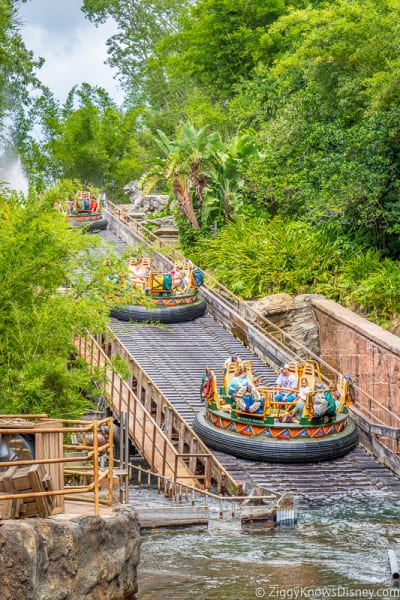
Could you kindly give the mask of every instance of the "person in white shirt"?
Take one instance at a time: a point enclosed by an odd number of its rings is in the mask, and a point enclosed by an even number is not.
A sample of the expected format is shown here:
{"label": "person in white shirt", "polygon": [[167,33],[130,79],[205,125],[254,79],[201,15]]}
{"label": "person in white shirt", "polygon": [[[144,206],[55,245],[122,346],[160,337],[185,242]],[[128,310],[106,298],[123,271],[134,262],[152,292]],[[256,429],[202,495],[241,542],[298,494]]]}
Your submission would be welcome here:
{"label": "person in white shirt", "polygon": [[[275,401],[290,402],[294,401],[296,397],[297,385],[298,385],[297,378],[294,374],[290,372],[289,365],[286,364],[281,367],[281,372],[276,381],[276,386],[279,388],[285,388],[278,393],[275,397]],[[295,390],[292,392],[289,390]]]}

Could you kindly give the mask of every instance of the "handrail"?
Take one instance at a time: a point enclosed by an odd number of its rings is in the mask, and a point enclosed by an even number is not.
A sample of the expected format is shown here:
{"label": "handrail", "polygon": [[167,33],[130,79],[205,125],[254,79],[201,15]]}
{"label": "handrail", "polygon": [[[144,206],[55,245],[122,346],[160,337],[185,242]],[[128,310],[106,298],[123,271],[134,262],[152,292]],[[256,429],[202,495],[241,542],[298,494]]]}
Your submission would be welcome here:
{"label": "handrail", "polygon": [[[63,437],[67,435],[78,434],[85,438],[88,433],[92,435],[93,445],[82,443],[72,444],[62,443],[63,456],[6,461],[0,461],[1,468],[40,465],[64,465],[68,467],[64,472],[63,485],[61,489],[57,487],[56,482],[52,477],[52,489],[40,491],[14,491],[0,494],[1,500],[10,500],[58,496],[70,496],[73,501],[82,500],[93,503],[95,515],[99,515],[99,504],[113,505],[113,421],[111,417],[93,421],[77,420],[48,419],[48,423],[59,422],[59,426],[46,427],[45,415],[16,415],[16,427],[12,427],[12,415],[0,415],[0,435],[29,435],[36,436],[52,434],[59,434]],[[93,479],[92,483],[67,485],[65,475],[82,475],[84,469],[84,475]],[[100,499],[100,481],[108,479],[108,496],[106,500]],[[98,433],[104,426],[107,430],[107,441],[103,444],[99,444]],[[99,467],[99,455],[107,455],[107,466],[101,469]],[[86,451],[86,453],[71,457],[65,450]],[[76,496],[83,493],[93,493],[93,498]],[[88,466],[82,467],[69,466],[69,463],[78,463]],[[8,422],[1,426],[2,417],[7,417]],[[24,417],[27,423],[21,422]]]}
{"label": "handrail", "polygon": [[[247,318],[247,312],[254,314],[254,318],[263,321],[266,326],[271,328],[278,334],[283,337],[295,346],[304,351],[306,355],[322,361],[306,347],[263,315],[246,304],[236,295],[217,280],[208,272],[204,271],[206,288],[207,281],[211,282],[210,289],[214,294],[219,293],[222,300],[230,302],[231,306],[237,309],[240,314]],[[168,252],[161,252],[163,256],[173,263],[177,259],[182,260],[185,256],[175,248],[171,248],[168,243],[161,240],[150,230],[149,230],[141,223],[127,215],[127,225],[134,229],[141,241],[149,246],[156,251],[160,252],[162,247],[166,248]],[[106,208],[112,214],[118,217],[120,216],[120,212],[112,202],[107,201]],[[281,344],[281,350],[286,353],[288,348],[278,340],[274,340]],[[333,372],[338,373],[327,363],[323,363],[325,367]],[[298,360],[304,360],[304,357],[297,354],[293,355]],[[265,333],[263,329],[255,321],[254,325]],[[149,237],[152,243],[149,243]]]}
{"label": "handrail", "polygon": [[[94,349],[97,353],[96,366],[105,367],[106,373],[106,382],[96,382],[99,388],[107,398],[112,406],[116,410],[118,415],[122,412],[123,408],[128,412],[130,419],[130,431],[132,438],[139,449],[143,452],[146,441],[150,441],[152,450],[152,467],[157,463],[157,458],[161,458],[161,469],[163,473],[168,470],[175,475],[174,470],[174,463],[169,460],[170,454],[175,455],[175,449],[170,441],[166,439],[163,433],[150,414],[139,402],[137,397],[122,378],[112,370],[111,362],[92,336],[78,339],[78,350],[81,356],[87,360],[89,357],[89,365],[94,368]],[[151,435],[147,430],[146,424],[152,428]],[[160,446],[154,443],[157,440],[161,442]],[[88,357],[88,347],[91,351]],[[107,371],[111,372],[110,378]],[[140,414],[138,410],[140,404]]]}
{"label": "handrail", "polygon": [[[222,488],[227,484],[232,489],[236,489],[237,484],[209,450],[202,440],[192,431],[173,406],[119,339],[113,339],[119,346],[118,350],[121,357],[127,357],[136,376],[139,388],[136,394],[132,389],[112,368],[111,361],[96,340],[91,335],[85,338],[78,338],[75,342],[79,353],[87,362],[93,372],[95,365],[104,369],[105,381],[98,381],[97,385],[119,416],[123,410],[128,413],[130,435],[135,444],[144,455],[151,468],[164,475],[168,474],[176,482],[189,478],[198,483],[202,480],[206,489],[210,488],[212,476]],[[184,453],[176,449],[168,435],[172,433],[174,423],[178,435],[189,436],[193,442],[192,446],[197,450]],[[155,397],[159,400],[156,419],[151,415],[150,406]],[[195,473],[198,460],[204,465],[204,476]],[[161,422],[164,416],[164,424],[168,420],[168,432],[162,431]],[[143,395],[145,399],[144,404],[140,399]],[[190,462],[188,466],[183,459]],[[194,468],[189,467],[193,464]]]}
{"label": "handrail", "polygon": [[259,502],[268,501],[274,505],[274,508],[279,509],[284,502],[289,498],[294,502],[294,497],[293,492],[284,492],[280,493],[261,486],[257,486],[251,491],[254,492],[257,488],[257,495],[243,493],[243,495],[232,495],[226,496],[206,490],[199,489],[182,482],[176,483],[170,479],[142,467],[142,466],[129,463],[129,470],[137,472],[136,483],[139,489],[142,485],[142,475],[147,475],[147,488],[151,489],[151,478],[156,479],[158,494],[164,488],[165,497],[172,499],[176,502],[182,502],[184,495],[188,503],[190,498],[191,504],[194,505],[197,496],[203,497],[205,507],[208,508],[210,499],[219,503],[219,518],[224,519],[223,504],[231,505],[231,515],[233,519],[236,515],[236,511],[237,505],[244,505],[249,502],[255,501]]}
{"label": "handrail", "polygon": [[[279,347],[283,354],[287,355],[287,360],[302,361],[309,359],[316,360],[327,372],[336,377],[341,373],[310,350],[304,345],[256,310],[247,304],[207,272],[205,272],[205,286],[212,293],[218,296],[224,302],[228,302],[230,306],[236,310],[240,316],[247,320],[266,337],[271,336],[273,340]],[[129,228],[133,229],[142,242],[146,244],[172,262],[177,258],[182,259],[184,255],[160,239],[151,231],[147,229],[144,225],[135,219],[130,218],[128,213],[127,218],[127,224]],[[369,407],[365,409],[369,414],[371,419],[384,423],[380,418],[373,414],[373,409],[379,409],[386,413],[392,423],[393,419],[400,426],[400,417],[392,412],[367,392],[353,383],[353,388],[357,393],[359,401],[364,401]],[[113,202],[107,200],[106,209],[113,215],[120,219],[120,211]]]}

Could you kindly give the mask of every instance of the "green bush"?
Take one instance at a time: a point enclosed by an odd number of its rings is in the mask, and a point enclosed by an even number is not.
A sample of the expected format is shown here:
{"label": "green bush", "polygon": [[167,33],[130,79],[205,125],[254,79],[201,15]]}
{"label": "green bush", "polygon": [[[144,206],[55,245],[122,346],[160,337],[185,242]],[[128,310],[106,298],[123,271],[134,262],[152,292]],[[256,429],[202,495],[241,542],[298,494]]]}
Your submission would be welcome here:
{"label": "green bush", "polygon": [[320,293],[364,314],[382,325],[386,325],[400,310],[400,264],[389,259],[382,259],[377,251],[364,249],[361,240],[350,239],[332,227],[316,228],[305,222],[276,218],[270,221],[263,219],[243,219],[221,230],[218,238],[199,240],[192,256],[199,265],[212,271],[215,277],[227,287],[244,299],[255,299],[267,295],[282,292],[291,294]]}

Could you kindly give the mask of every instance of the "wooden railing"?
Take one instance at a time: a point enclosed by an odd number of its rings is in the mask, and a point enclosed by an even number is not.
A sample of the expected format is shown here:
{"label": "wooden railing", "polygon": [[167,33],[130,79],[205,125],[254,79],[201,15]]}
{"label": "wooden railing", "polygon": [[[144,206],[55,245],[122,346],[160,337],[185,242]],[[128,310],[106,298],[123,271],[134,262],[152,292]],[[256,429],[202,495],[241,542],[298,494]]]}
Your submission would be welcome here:
{"label": "wooden railing", "polygon": [[237,484],[200,439],[185,422],[173,406],[125,347],[118,339],[113,339],[114,350],[122,358],[127,360],[130,366],[136,389],[135,391],[113,368],[110,360],[100,344],[91,336],[75,340],[79,353],[86,361],[94,374],[98,373],[98,367],[102,372],[102,378],[98,379],[97,384],[119,419],[122,413],[128,414],[128,425],[130,438],[149,464],[151,470],[171,479],[175,482],[182,482],[209,490],[214,480],[218,488],[218,492],[235,491]]}
{"label": "wooden railing", "polygon": [[[286,360],[304,360],[316,357],[309,349],[243,301],[206,271],[205,276],[205,289],[209,289],[215,296],[220,298],[245,319],[249,321],[262,332],[271,335],[280,348],[282,355],[280,364]],[[137,236],[138,242],[150,248],[161,256],[168,261],[167,267],[172,267],[173,263],[184,258],[183,254],[177,249],[158,237],[141,222],[133,218],[128,213],[122,212],[113,202],[107,201],[106,206],[106,212],[120,220],[123,213],[125,219],[121,222],[125,224],[129,230]],[[330,366],[326,364],[327,369],[331,370]]]}
{"label": "wooden railing", "polygon": [[225,511],[224,506],[229,508],[230,517],[233,518],[240,512],[240,506],[247,502],[254,501],[260,503],[266,501],[272,504],[275,508],[279,509],[286,501],[290,501],[291,505],[294,506],[294,495],[292,491],[280,493],[264,487],[258,486],[253,486],[248,490],[242,487],[240,495],[224,495],[216,494],[207,490],[202,490],[183,483],[177,483],[169,479],[151,471],[139,465],[129,464],[132,475],[131,480],[137,488],[157,489],[158,493],[164,492],[165,497],[179,503],[185,501],[193,505],[198,501],[203,502],[205,507],[208,508],[210,502],[217,502],[219,506],[219,518],[223,520]]}

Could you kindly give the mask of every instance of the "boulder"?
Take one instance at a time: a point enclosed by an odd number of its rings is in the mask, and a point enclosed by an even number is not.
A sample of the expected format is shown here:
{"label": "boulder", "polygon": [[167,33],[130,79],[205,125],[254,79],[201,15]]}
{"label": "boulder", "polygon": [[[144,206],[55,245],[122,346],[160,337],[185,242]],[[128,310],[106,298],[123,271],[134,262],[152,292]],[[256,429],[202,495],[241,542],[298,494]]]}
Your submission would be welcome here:
{"label": "boulder", "polygon": [[47,519],[13,520],[2,521],[0,529],[0,567],[2,588],[1,599],[6,600],[22,599],[29,600],[123,600],[137,592],[136,570],[139,562],[140,534],[135,511],[124,505],[112,515],[103,517],[94,515],[76,516],[61,515]]}
{"label": "boulder", "polygon": [[317,320],[315,318],[311,303],[312,298],[321,297],[321,295],[311,294],[303,294],[295,296],[291,296],[286,293],[279,293],[262,298],[252,304],[252,308],[279,327],[318,356],[320,350],[319,337],[319,328]]}

